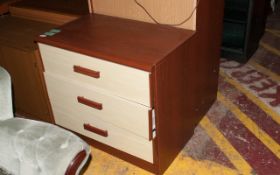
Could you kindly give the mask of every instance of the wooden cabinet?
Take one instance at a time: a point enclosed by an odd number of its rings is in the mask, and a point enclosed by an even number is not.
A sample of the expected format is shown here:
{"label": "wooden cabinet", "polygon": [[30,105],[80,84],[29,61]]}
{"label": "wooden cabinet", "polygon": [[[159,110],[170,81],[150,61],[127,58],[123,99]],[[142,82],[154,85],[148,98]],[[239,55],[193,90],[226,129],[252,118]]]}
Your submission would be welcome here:
{"label": "wooden cabinet", "polygon": [[38,50],[34,42],[34,37],[41,33],[50,29],[53,27],[52,25],[10,17],[6,16],[1,18],[0,21],[1,28],[0,29],[0,65],[6,69],[11,74],[12,80],[14,104],[14,109],[17,114],[28,118],[50,122],[52,121],[50,111],[47,104],[47,94],[42,83],[45,83],[42,79],[42,70],[40,58]]}
{"label": "wooden cabinet", "polygon": [[[37,38],[44,68],[44,75],[51,106],[56,123],[77,133],[83,138],[96,147],[157,174],[162,174],[168,167],[192,135],[197,124],[215,100],[218,80],[219,47],[222,25],[222,12],[215,10],[210,19],[207,9],[223,8],[222,1],[209,2],[203,1],[199,7],[197,31],[182,29],[125,19],[94,14],[85,16],[75,21],[60,27],[61,32],[51,36]],[[209,18],[209,25],[213,19],[215,24],[213,29],[209,29],[205,22],[206,17]]]}

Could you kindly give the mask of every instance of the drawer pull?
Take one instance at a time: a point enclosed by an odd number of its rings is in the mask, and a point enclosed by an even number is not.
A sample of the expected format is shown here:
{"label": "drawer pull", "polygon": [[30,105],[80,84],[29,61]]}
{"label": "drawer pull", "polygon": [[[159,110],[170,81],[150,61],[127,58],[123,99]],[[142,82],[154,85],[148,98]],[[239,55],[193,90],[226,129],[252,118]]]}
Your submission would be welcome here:
{"label": "drawer pull", "polygon": [[103,109],[103,105],[101,103],[95,102],[80,96],[78,96],[77,99],[79,103],[83,104],[96,109],[101,110]]}
{"label": "drawer pull", "polygon": [[89,76],[94,78],[98,78],[96,79],[100,78],[100,72],[85,68],[80,66],[74,65],[73,68],[74,72],[75,72]]}
{"label": "drawer pull", "polygon": [[108,131],[107,130],[103,130],[90,125],[91,124],[84,124],[84,129],[94,133],[100,135],[104,137],[108,137]]}

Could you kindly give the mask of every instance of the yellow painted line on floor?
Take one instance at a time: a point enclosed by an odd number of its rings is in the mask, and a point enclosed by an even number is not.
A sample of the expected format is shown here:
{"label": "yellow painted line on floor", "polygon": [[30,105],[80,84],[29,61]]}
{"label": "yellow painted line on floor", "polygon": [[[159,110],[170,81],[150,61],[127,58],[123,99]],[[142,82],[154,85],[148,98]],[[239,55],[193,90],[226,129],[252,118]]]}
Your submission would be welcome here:
{"label": "yellow painted line on floor", "polygon": [[278,56],[280,56],[280,50],[276,49],[277,48],[272,47],[269,45],[263,42],[260,42],[260,46],[261,46],[267,50],[268,51]]}
{"label": "yellow painted line on floor", "polygon": [[248,63],[254,67],[256,68],[254,69],[256,69],[264,74],[269,76],[269,78],[277,82],[280,82],[280,76],[277,74],[264,67],[258,63],[252,60],[251,59]]}
{"label": "yellow painted line on floor", "polygon": [[244,113],[234,104],[223,96],[219,91],[218,93],[218,101],[219,101],[233,113],[237,119],[239,119],[242,124],[251,131],[251,133],[255,135],[255,137],[259,139],[264,145],[280,159],[280,145],[264,131],[260,128],[259,128],[257,124],[252,120]]}
{"label": "yellow painted line on floor", "polygon": [[134,175],[132,174],[139,175],[153,175],[153,174],[132,164],[122,160],[118,158],[100,150],[93,147],[91,147],[92,160],[91,161],[89,165],[83,175]]}
{"label": "yellow painted line on floor", "polygon": [[246,162],[242,156],[231,144],[225,137],[211,122],[207,117],[208,116],[205,116],[200,123],[200,124],[209,136],[226,156],[230,161],[236,168],[241,174],[247,175],[251,174],[252,170],[253,170],[251,166]]}
{"label": "yellow painted line on floor", "polygon": [[[92,159],[88,167],[83,175],[152,175],[152,173],[146,171],[132,164],[122,160],[102,151],[92,147],[91,148]],[[176,175],[180,174],[185,175],[241,175],[237,171],[214,162],[207,160],[195,160],[187,155],[185,154],[179,154],[177,157],[165,173],[165,175]]]}
{"label": "yellow painted line on floor", "polygon": [[184,157],[178,156],[166,172],[165,175],[240,175],[240,172],[237,171],[214,162],[206,160],[195,160],[190,157]]}
{"label": "yellow painted line on floor", "polygon": [[249,99],[254,103],[261,109],[266,113],[276,122],[280,125],[280,118],[279,114],[275,111],[270,108],[272,107],[270,107],[262,101],[252,93],[241,85],[238,82],[231,78],[227,76],[225,72],[224,71],[220,69],[220,74],[223,78],[224,76],[225,81],[231,84],[232,85],[241,92]]}
{"label": "yellow painted line on floor", "polygon": [[270,33],[278,37],[280,37],[280,31],[276,31],[271,29],[266,29],[265,31]]}

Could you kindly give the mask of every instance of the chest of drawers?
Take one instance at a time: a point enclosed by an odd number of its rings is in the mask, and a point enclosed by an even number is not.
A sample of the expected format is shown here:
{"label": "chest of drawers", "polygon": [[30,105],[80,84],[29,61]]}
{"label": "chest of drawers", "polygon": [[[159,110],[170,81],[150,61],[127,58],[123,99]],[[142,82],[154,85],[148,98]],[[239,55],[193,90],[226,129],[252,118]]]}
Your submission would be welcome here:
{"label": "chest of drawers", "polygon": [[[196,102],[192,99],[197,97],[196,92],[197,81],[192,78],[192,66],[188,65],[194,60],[189,42],[194,35],[194,31],[179,29],[101,15],[89,15],[60,27],[61,32],[53,36],[43,37],[38,37],[36,41],[39,47],[44,68],[44,75],[50,103],[56,124],[76,132],[94,146],[99,148],[146,169],[152,172],[160,174],[164,172],[193,133],[194,128],[205,112],[215,99],[216,83],[211,84],[213,90],[203,99],[203,108],[199,109],[193,107]],[[217,77],[216,72],[209,76]],[[194,115],[193,111],[200,111]]]}
{"label": "chest of drawers", "polygon": [[45,78],[55,120],[56,124],[60,125],[82,134],[118,149],[153,163],[152,144],[152,128],[149,128],[152,124],[150,100],[149,79],[150,73],[129,67],[117,64],[58,48],[43,44],[39,44],[40,49],[45,69]]}

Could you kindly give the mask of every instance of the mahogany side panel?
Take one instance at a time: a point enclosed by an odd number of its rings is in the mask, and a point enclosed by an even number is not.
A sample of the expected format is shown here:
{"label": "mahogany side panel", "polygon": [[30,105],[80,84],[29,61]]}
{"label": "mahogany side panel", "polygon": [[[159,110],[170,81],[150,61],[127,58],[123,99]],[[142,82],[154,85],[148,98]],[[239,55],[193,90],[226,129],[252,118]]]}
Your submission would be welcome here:
{"label": "mahogany side panel", "polygon": [[218,0],[216,1],[201,1],[201,4],[198,10],[197,27],[196,35],[192,38],[190,42],[191,43],[189,50],[191,50],[190,55],[189,55],[191,59],[187,60],[187,68],[193,75],[197,75],[192,78],[198,81],[192,85],[194,86],[189,86],[190,90],[189,98],[193,101],[192,111],[189,111],[195,116],[200,116],[200,118],[205,114],[211,105],[214,100],[215,102],[218,86],[219,64],[222,37],[224,6],[224,0]]}
{"label": "mahogany side panel", "polygon": [[189,77],[193,77],[193,74],[189,74],[188,70],[183,66],[184,59],[188,57],[185,48],[185,44],[176,49],[169,57],[159,65],[156,66],[155,72],[156,76],[155,85],[155,100],[156,122],[156,127],[158,147],[158,162],[160,174],[163,174],[164,172],[172,162],[173,160],[181,150],[185,144],[188,139],[192,136],[193,132],[193,123],[195,122],[193,117],[188,115],[189,107],[191,102],[188,98],[187,93],[189,92],[188,88],[189,84]]}
{"label": "mahogany side panel", "polygon": [[158,165],[159,173],[163,174],[164,172],[182,149],[193,134],[194,129],[216,99],[216,95],[218,82],[218,68],[219,64],[223,11],[223,0],[214,1],[201,1],[198,8],[197,21],[197,30],[194,36],[188,40],[173,52],[160,64],[156,65],[155,72],[156,76],[155,85],[155,99],[158,151]]}

